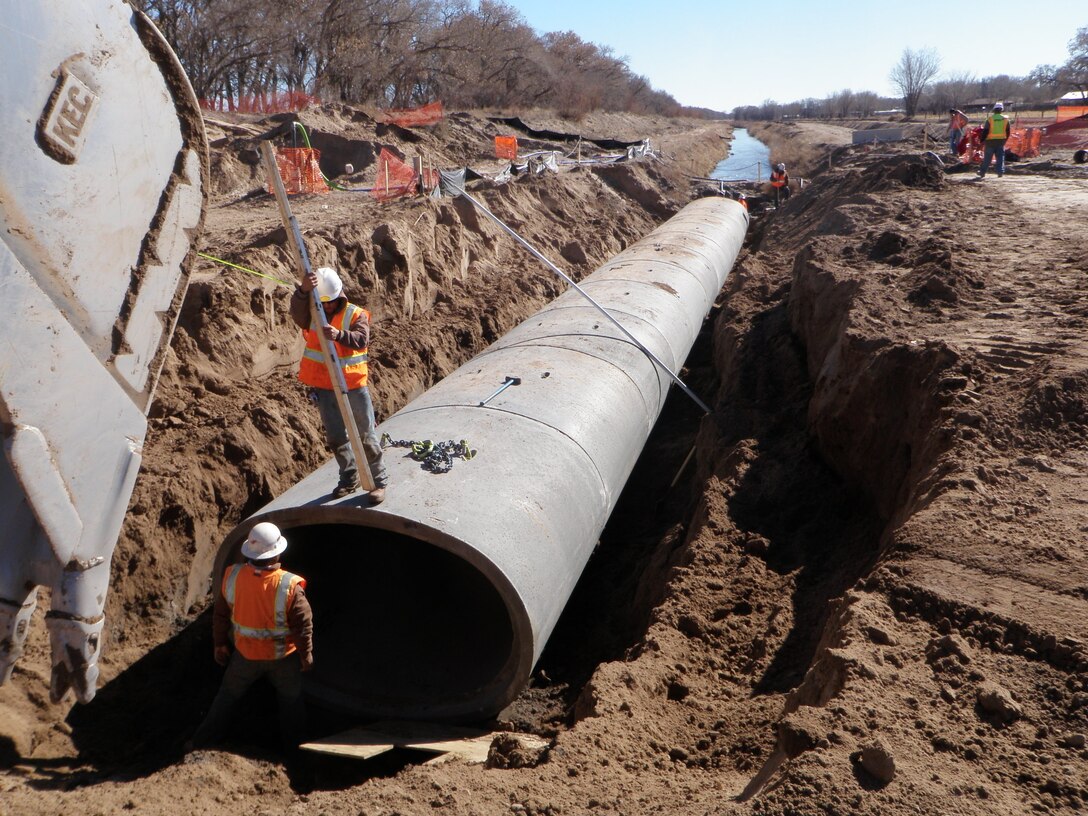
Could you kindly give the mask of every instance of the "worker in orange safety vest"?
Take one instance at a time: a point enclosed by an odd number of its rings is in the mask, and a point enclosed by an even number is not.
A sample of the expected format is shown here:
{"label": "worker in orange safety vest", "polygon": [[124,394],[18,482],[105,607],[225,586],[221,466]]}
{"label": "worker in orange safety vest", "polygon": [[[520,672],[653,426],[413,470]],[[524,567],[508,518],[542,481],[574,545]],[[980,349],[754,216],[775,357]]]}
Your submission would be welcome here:
{"label": "worker in orange safety vest", "polygon": [[322,267],[307,274],[296,288],[290,302],[290,315],[302,331],[306,344],[298,371],[298,379],[310,389],[311,398],[317,405],[326,433],[326,441],[339,466],[339,480],[332,492],[333,498],[343,498],[360,487],[357,466],[317,333],[320,327],[311,326],[310,304],[311,292],[317,290],[328,324],[324,329],[327,338],[334,343],[346,384],[348,399],[375,486],[367,496],[371,505],[384,501],[388,478],[376,426],[372,400],[368,387],[368,351],[370,332],[370,315],[368,311],[349,302],[344,295],[342,283],[334,268]]}
{"label": "worker in orange safety vest", "polygon": [[1011,132],[1011,121],[1003,114],[1004,104],[999,102],[994,105],[991,113],[983,127],[982,139],[984,146],[983,160],[977,175],[981,178],[985,176],[992,158],[996,158],[995,168],[998,178],[1004,175],[1005,144]]}
{"label": "worker in orange safety vest", "polygon": [[782,203],[790,197],[789,179],[784,163],[778,163],[773,169],[770,176],[770,181],[771,185],[774,190],[775,202],[775,207],[779,207],[780,199],[781,198]]}
{"label": "worker in orange safety vest", "polygon": [[305,594],[305,579],[281,569],[280,558],[288,543],[277,526],[269,522],[260,522],[253,527],[240,550],[246,562],[229,566],[224,573],[213,611],[214,660],[227,669],[219,690],[207,715],[194,734],[189,747],[200,748],[217,742],[222,736],[234,707],[252,685],[263,677],[270,682],[277,694],[281,738],[285,751],[292,753],[303,740],[305,725],[302,674],[313,667],[312,612]]}
{"label": "worker in orange safety vest", "polygon": [[947,126],[949,139],[949,153],[955,155],[960,155],[959,145],[963,138],[969,121],[966,115],[958,109],[952,108],[949,111],[950,118]]}

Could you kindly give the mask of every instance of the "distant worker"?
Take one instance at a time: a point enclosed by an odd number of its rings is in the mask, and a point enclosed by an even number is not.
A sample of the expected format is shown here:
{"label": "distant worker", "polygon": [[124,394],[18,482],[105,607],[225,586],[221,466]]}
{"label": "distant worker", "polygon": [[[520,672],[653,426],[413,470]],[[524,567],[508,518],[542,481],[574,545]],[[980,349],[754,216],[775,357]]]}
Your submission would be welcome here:
{"label": "distant worker", "polygon": [[960,110],[954,108],[949,110],[950,116],[950,120],[948,124],[949,146],[949,152],[954,155],[959,155],[959,145],[963,138],[968,122],[967,116]]}
{"label": "distant worker", "polygon": [[[302,695],[302,674],[313,667],[312,632],[312,611],[304,592],[305,580],[280,568],[280,558],[288,543],[277,526],[269,522],[260,522],[253,527],[240,550],[247,563],[230,565],[224,573],[214,604],[213,621],[214,660],[227,668],[221,686],[206,717],[193,736],[191,746],[198,748],[213,744],[221,738],[234,707],[254,683],[264,676],[275,689],[278,701],[280,732],[285,752],[292,753],[304,739],[305,713]],[[233,634],[233,654],[230,643]]]}
{"label": "distant worker", "polygon": [[978,172],[980,178],[985,177],[992,157],[996,157],[995,169],[998,178],[1004,175],[1005,144],[1010,134],[1011,122],[1003,113],[1003,104],[999,102],[993,106],[993,110],[983,126],[982,138],[984,147],[984,152],[981,166]]}
{"label": "distant worker", "polygon": [[782,202],[786,201],[790,196],[789,179],[784,163],[779,163],[773,169],[770,176],[770,182],[774,190],[774,197],[776,210],[779,207],[780,197]]}
{"label": "distant worker", "polygon": [[311,327],[310,304],[311,292],[316,289],[329,325],[325,329],[325,336],[334,343],[346,384],[349,401],[375,487],[369,494],[370,504],[379,504],[384,500],[388,478],[379,439],[376,432],[373,405],[368,387],[368,349],[370,329],[369,311],[348,302],[340,278],[332,268],[322,266],[304,278],[297,287],[290,301],[290,315],[301,329],[306,342],[298,373],[299,380],[309,388],[320,414],[326,433],[326,441],[339,466],[339,481],[331,494],[337,499],[355,492],[360,486],[357,465],[315,327]]}
{"label": "distant worker", "polygon": [[748,203],[746,195],[743,193],[739,193],[736,200],[747,212],[748,208]]}

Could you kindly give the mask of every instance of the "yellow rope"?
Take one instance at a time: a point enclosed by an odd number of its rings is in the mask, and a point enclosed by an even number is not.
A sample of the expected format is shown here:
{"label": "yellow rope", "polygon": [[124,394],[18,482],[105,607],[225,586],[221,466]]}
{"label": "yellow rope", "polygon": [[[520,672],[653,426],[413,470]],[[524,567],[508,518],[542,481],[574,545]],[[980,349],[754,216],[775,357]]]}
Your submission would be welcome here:
{"label": "yellow rope", "polygon": [[197,255],[204,258],[254,275],[259,277],[268,279],[288,287],[293,287],[294,284],[272,276],[257,271],[202,252],[196,252]]}

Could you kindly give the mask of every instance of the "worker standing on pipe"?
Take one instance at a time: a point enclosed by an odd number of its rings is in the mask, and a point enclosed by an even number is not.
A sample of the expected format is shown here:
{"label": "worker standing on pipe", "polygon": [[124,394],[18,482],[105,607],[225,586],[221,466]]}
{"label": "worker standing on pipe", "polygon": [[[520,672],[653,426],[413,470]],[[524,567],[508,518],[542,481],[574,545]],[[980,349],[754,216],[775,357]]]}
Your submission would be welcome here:
{"label": "worker standing on pipe", "polygon": [[342,283],[336,271],[329,267],[320,267],[302,279],[290,300],[290,314],[302,331],[306,342],[298,373],[299,380],[310,388],[326,431],[326,440],[339,466],[339,481],[331,494],[337,499],[355,492],[360,486],[357,466],[316,331],[311,325],[310,304],[311,292],[316,288],[329,325],[324,329],[327,339],[334,342],[346,383],[348,398],[375,487],[368,495],[371,505],[384,501],[388,477],[376,428],[373,406],[367,383],[370,316],[368,311],[351,303],[344,296]]}
{"label": "worker standing on pipe", "polygon": [[[305,713],[302,695],[302,674],[313,667],[312,632],[312,611],[304,592],[305,580],[280,568],[280,557],[288,546],[277,525],[263,521],[255,525],[241,548],[246,564],[234,564],[226,569],[215,602],[213,616],[214,660],[227,668],[221,686],[207,715],[193,736],[190,747],[202,747],[216,742],[222,735],[235,705],[255,682],[264,676],[277,693],[281,737],[285,751],[291,754],[304,739]],[[229,642],[232,633],[234,653]]]}
{"label": "worker standing on pipe", "polygon": [[784,163],[779,163],[773,169],[770,176],[770,183],[774,189],[775,203],[776,210],[779,206],[780,202],[780,196],[782,203],[790,197],[789,180]]}

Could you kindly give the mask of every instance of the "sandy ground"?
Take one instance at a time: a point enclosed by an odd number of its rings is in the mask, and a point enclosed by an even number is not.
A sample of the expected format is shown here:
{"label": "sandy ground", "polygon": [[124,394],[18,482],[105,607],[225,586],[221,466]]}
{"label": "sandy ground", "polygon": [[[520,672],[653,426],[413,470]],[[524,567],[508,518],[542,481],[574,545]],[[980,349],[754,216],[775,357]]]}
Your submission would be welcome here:
{"label": "sandy ground", "polygon": [[[211,559],[226,530],[325,460],[316,419],[291,376],[299,345],[285,315],[286,288],[203,264],[194,277],[159,391],[145,461],[114,562],[101,693],[90,706],[48,705],[48,648],[40,618],[13,681],[0,690],[0,814],[118,813],[513,814],[976,814],[1084,811],[1088,806],[1088,557],[1088,415],[1084,333],[1088,312],[1088,251],[1082,243],[1088,174],[1061,154],[1014,165],[1002,179],[943,173],[915,141],[877,148],[848,148],[849,131],[793,124],[774,133],[794,172],[812,181],[781,209],[754,219],[746,249],[687,364],[686,378],[716,409],[706,418],[674,395],[526,692],[490,726],[532,732],[549,739],[544,752],[496,751],[485,765],[421,764],[426,757],[405,750],[363,763],[329,761],[285,769],[257,699],[224,749],[184,754],[182,747],[216,689],[206,610]],[[386,416],[555,296],[559,286],[498,233],[452,202],[407,201],[381,206],[353,193],[299,200],[296,209],[313,258],[355,270],[347,289],[375,313],[374,384],[379,415]],[[704,175],[724,155],[723,126],[665,120],[558,123],[539,113],[534,126],[655,140],[664,158],[479,187],[490,207],[580,277],[689,201],[691,166]],[[290,276],[274,206],[258,194],[243,135],[213,127],[217,186],[203,249],[281,277]],[[485,162],[494,124],[463,113],[421,136],[391,132],[347,108],[303,116],[311,131],[337,134],[352,157],[383,143],[426,152],[440,164]],[[693,443],[699,455],[669,488]],[[346,725],[314,716],[316,733]]]}

